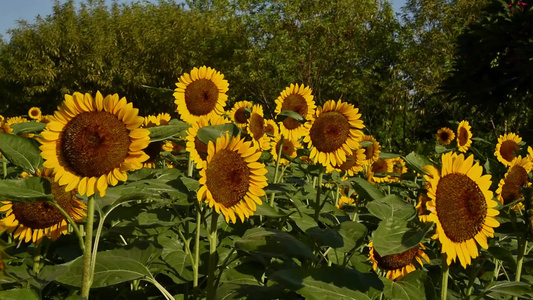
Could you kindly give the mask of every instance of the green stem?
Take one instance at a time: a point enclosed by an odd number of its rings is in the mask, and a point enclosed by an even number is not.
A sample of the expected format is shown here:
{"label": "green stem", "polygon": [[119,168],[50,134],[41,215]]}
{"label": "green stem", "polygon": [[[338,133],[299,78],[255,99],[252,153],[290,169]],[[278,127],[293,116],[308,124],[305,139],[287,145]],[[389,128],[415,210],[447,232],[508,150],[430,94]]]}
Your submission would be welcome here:
{"label": "green stem", "polygon": [[272,183],[277,183],[277,178],[279,170],[279,164],[280,164],[283,147],[283,143],[284,139],[282,135],[279,143],[279,147],[277,155],[278,155],[277,158],[275,166],[275,171],[273,180],[274,182]]}
{"label": "green stem", "polygon": [[316,196],[315,207],[315,219],[318,223],[319,213],[320,215],[320,209],[321,207],[320,202],[322,187],[322,183],[323,171],[324,171],[322,166],[320,166],[318,178],[317,192]]}
{"label": "green stem", "polygon": [[209,234],[210,252],[209,259],[208,272],[207,295],[207,300],[211,300],[215,298],[216,289],[214,285],[215,281],[215,272],[217,256],[217,250],[216,252],[217,242],[217,237],[218,213],[213,209],[211,222],[211,226]]}
{"label": "green stem", "polygon": [[[527,247],[528,242],[526,238],[522,238],[524,239],[519,240],[520,243],[517,255],[517,264],[516,269],[515,280],[516,282],[520,282],[523,263],[525,255],[525,251]],[[518,299],[518,297],[513,297],[513,299]]]}
{"label": "green stem", "polygon": [[85,246],[82,233],[81,233],[77,224],[71,216],[71,215],[66,212],[55,200],[49,202],[54,206],[54,207],[60,211],[67,220],[69,222],[78,238],[79,244],[81,250],[84,251],[85,247]]}
{"label": "green stem", "polygon": [[87,211],[87,219],[85,229],[85,246],[83,254],[83,267],[82,278],[81,297],[88,300],[91,283],[92,276],[91,271],[92,244],[93,230],[94,219],[95,203],[95,195],[88,196]]}
{"label": "green stem", "polygon": [[447,263],[447,254],[443,252],[442,257],[442,272],[441,291],[441,295],[440,299],[442,300],[446,300],[447,298],[448,283],[449,271],[449,267]]}
{"label": "green stem", "polygon": [[7,176],[7,160],[4,158],[2,158],[3,172],[3,177],[6,178]]}
{"label": "green stem", "polygon": [[165,299],[170,300],[175,300],[175,299],[172,294],[171,294],[156,280],[152,277],[153,278],[145,279],[145,280],[151,283],[164,295]]}
{"label": "green stem", "polygon": [[197,215],[196,213],[196,228],[194,250],[193,272],[193,287],[197,287],[198,285],[199,271],[199,261],[200,245],[201,221],[201,207],[198,203],[196,206]]}
{"label": "green stem", "polygon": [[191,157],[189,154],[188,163],[188,177],[192,177],[194,166],[194,164],[192,160],[191,161]]}
{"label": "green stem", "polygon": [[34,249],[33,264],[33,270],[35,273],[39,273],[40,269],[42,255],[41,254],[41,244],[37,244]]}

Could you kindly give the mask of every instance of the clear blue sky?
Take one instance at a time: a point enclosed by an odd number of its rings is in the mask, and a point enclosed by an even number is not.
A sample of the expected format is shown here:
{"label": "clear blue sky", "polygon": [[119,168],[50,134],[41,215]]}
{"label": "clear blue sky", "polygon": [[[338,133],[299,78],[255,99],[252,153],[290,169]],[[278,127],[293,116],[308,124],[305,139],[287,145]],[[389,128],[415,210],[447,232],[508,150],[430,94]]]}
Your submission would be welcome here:
{"label": "clear blue sky", "polygon": [[[11,28],[15,28],[17,25],[17,20],[25,20],[31,23],[33,23],[38,15],[45,16],[52,14],[53,0],[2,0],[0,3],[2,5],[2,9],[0,9],[0,34],[6,42],[10,38],[6,31]],[[400,9],[404,4],[406,0],[389,0],[393,5],[393,7],[396,12],[400,12]],[[137,2],[132,0],[116,0],[120,3],[131,2]],[[111,4],[114,0],[106,0],[107,4]],[[75,0],[76,3],[84,2],[81,0]],[[150,2],[157,2],[157,0],[149,1]],[[66,0],[59,0],[63,3]]]}

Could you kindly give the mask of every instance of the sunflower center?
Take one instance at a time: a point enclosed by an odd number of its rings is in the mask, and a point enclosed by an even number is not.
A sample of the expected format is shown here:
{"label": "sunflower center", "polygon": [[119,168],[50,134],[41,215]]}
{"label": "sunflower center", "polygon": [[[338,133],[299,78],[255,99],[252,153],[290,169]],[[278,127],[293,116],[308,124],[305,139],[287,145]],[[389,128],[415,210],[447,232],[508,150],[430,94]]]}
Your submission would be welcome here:
{"label": "sunflower center", "polygon": [[515,151],[519,150],[519,146],[516,142],[511,140],[508,140],[503,142],[500,148],[500,153],[503,158],[507,161],[511,162],[516,156],[514,152]]}
{"label": "sunflower center", "polygon": [[241,107],[235,112],[235,116],[234,117],[236,122],[240,124],[244,124],[246,123],[248,118],[247,117],[245,111],[245,107]]}
{"label": "sunflower center", "polygon": [[[308,110],[308,106],[306,101],[304,97],[298,94],[291,94],[284,99],[281,109],[281,111],[290,110],[294,111],[301,115],[304,119],[307,115]],[[286,117],[283,121],[285,127],[290,130],[300,127],[302,124],[290,117]]]}
{"label": "sunflower center", "polygon": [[215,83],[210,80],[206,79],[199,79],[194,81],[188,85],[185,91],[185,100],[187,108],[192,115],[198,116],[205,115],[209,113],[214,109],[218,99],[219,94],[218,89]]}
{"label": "sunflower center", "polygon": [[321,114],[315,121],[310,131],[310,136],[313,144],[319,151],[327,153],[332,152],[342,147],[342,146],[346,141],[349,135],[350,125],[346,117],[340,113],[335,111],[332,111]]}
{"label": "sunflower center", "polygon": [[[47,228],[59,223],[65,219],[62,213],[50,203],[44,202],[13,202],[11,206],[17,220],[26,227],[33,229],[42,229]],[[52,180],[45,178],[51,183],[51,191],[56,202],[68,213],[72,211],[73,197],[75,197],[75,192],[66,192],[64,188],[59,186],[59,184]]]}
{"label": "sunflower center", "polygon": [[444,131],[440,133],[440,140],[444,142],[449,141],[447,140],[451,137],[450,136],[447,131]]}
{"label": "sunflower center", "polygon": [[[289,140],[287,139],[283,139],[282,152],[284,154],[288,156],[290,156],[295,152],[295,148],[293,143]],[[276,153],[279,153],[280,147],[280,140],[276,145]]]}
{"label": "sunflower center", "polygon": [[96,177],[107,173],[120,166],[129,153],[129,147],[131,143],[129,136],[129,132],[124,123],[111,113],[101,111],[82,113],[74,117],[65,127],[61,137],[61,151],[69,167],[79,175],[86,177]]}
{"label": "sunflower center", "polygon": [[271,135],[275,135],[275,129],[273,125],[271,124],[267,124],[265,128],[265,131],[266,133]]}
{"label": "sunflower center", "polygon": [[367,147],[364,147],[365,151],[364,153],[365,155],[365,159],[367,160],[371,160],[373,158],[374,154],[374,145],[371,145]]}
{"label": "sunflower center", "polygon": [[387,173],[388,171],[388,165],[386,160],[384,159],[379,159],[373,163],[372,166],[372,172],[377,173]]}
{"label": "sunflower center", "polygon": [[30,113],[31,115],[31,116],[35,117],[39,116],[39,111],[35,109],[33,111],[32,109]]}
{"label": "sunflower center", "polygon": [[164,143],[160,141],[156,142],[153,142],[148,145],[143,151],[149,156],[149,159],[144,163],[148,163],[155,162],[155,161],[159,155],[162,150]]}
{"label": "sunflower center", "polygon": [[464,144],[465,146],[468,140],[468,132],[466,128],[462,127],[461,127],[458,134],[459,141],[459,145],[463,146]]}
{"label": "sunflower center", "polygon": [[480,189],[477,183],[464,174],[458,173],[451,173],[441,178],[438,183],[436,193],[436,209],[438,218],[447,237],[454,242],[459,243],[473,238],[482,228],[487,212],[487,205],[484,194]]}
{"label": "sunflower center", "polygon": [[397,254],[388,255],[381,257],[374,248],[374,258],[377,262],[379,267],[386,270],[394,270],[399,269],[411,264],[416,256],[418,252],[419,247],[418,245],[404,252]]}
{"label": "sunflower center", "polygon": [[249,128],[249,130],[255,139],[258,140],[265,134],[264,125],[264,119],[261,115],[253,113],[250,119]]}
{"label": "sunflower center", "polygon": [[215,201],[227,208],[232,207],[241,201],[248,191],[249,187],[250,170],[247,164],[240,155],[236,152],[224,149],[215,153],[208,165],[206,172],[206,184]]}
{"label": "sunflower center", "polygon": [[201,141],[200,140],[198,137],[195,137],[195,142],[194,140],[196,150],[201,159],[205,161],[207,158],[208,153],[208,148],[206,144]]}
{"label": "sunflower center", "polygon": [[525,169],[521,166],[513,166],[509,171],[508,175],[505,179],[505,182],[503,186],[501,195],[504,200],[503,204],[507,204],[519,199],[523,197],[523,195],[520,190],[520,186],[521,187],[527,184],[529,180],[528,175]]}
{"label": "sunflower center", "polygon": [[347,155],[347,160],[341,164],[339,168],[342,170],[348,170],[355,166],[357,164],[356,151],[354,151],[351,155]]}

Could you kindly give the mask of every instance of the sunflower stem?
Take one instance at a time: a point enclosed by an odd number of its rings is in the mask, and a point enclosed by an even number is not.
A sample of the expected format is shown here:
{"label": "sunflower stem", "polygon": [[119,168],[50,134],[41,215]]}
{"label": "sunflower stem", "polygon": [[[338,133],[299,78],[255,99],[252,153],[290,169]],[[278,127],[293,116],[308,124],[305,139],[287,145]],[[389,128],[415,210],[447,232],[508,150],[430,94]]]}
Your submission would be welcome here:
{"label": "sunflower stem", "polygon": [[199,256],[200,244],[199,246],[201,227],[201,207],[200,205],[196,205],[196,226],[194,250],[193,272],[193,287],[198,287],[199,269]]}
{"label": "sunflower stem", "polygon": [[[523,263],[525,255],[525,251],[527,247],[528,242],[526,238],[522,238],[520,242],[520,243],[517,255],[517,264],[515,277],[515,281],[520,282]],[[518,297],[514,297],[513,299],[518,299]]]}
{"label": "sunflower stem", "polygon": [[187,172],[188,177],[192,177],[193,173],[193,171],[194,167],[193,169],[194,164],[192,160],[190,155],[189,154],[188,161],[188,174]]}
{"label": "sunflower stem", "polygon": [[322,166],[320,166],[319,171],[318,180],[317,191],[315,207],[315,219],[318,223],[319,213],[320,215],[320,209],[321,207],[320,202],[322,187],[322,181],[323,173],[324,171]]}
{"label": "sunflower stem", "polygon": [[[281,155],[283,147],[283,136],[281,136],[278,153],[278,157],[276,161],[275,167],[275,171],[273,179],[273,184],[277,183],[277,179],[279,170],[279,166],[281,158]],[[273,192],[272,192],[270,200],[270,206],[274,207],[275,194],[277,193]]]}
{"label": "sunflower stem", "polygon": [[2,158],[3,172],[3,178],[6,178],[7,176],[7,160],[4,158]]}
{"label": "sunflower stem", "polygon": [[216,252],[217,242],[217,232],[218,218],[218,214],[213,208],[212,214],[211,225],[209,235],[210,252],[209,259],[208,272],[207,295],[207,300],[211,300],[214,299],[216,290],[214,285],[215,281],[215,272],[217,256],[217,250]]}
{"label": "sunflower stem", "polygon": [[87,211],[87,219],[85,229],[85,246],[83,254],[83,267],[82,278],[81,297],[88,300],[91,283],[92,276],[91,271],[92,245],[93,229],[94,220],[95,204],[95,195],[88,196]]}
{"label": "sunflower stem", "polygon": [[55,200],[50,201],[50,202],[54,207],[60,211],[70,224],[78,238],[79,244],[81,250],[84,251],[85,247],[85,246],[82,233],[80,232],[79,228],[74,220]]}
{"label": "sunflower stem", "polygon": [[442,300],[446,300],[447,298],[448,283],[449,271],[449,267],[447,263],[447,255],[446,253],[442,253],[442,267],[441,265],[442,272],[441,291],[441,295],[440,299]]}
{"label": "sunflower stem", "polygon": [[33,262],[33,270],[35,273],[39,273],[41,264],[41,257],[42,259],[41,250],[41,245],[40,243],[36,245],[34,249]]}

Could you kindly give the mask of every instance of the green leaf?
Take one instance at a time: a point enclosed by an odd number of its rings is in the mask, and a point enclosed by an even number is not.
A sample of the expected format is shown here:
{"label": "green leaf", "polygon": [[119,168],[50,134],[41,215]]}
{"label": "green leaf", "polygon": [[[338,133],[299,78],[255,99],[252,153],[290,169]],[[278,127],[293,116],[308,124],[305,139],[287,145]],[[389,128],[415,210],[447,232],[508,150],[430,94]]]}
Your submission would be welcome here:
{"label": "green leaf", "polygon": [[531,293],[533,289],[532,289],[531,285],[523,282],[509,281],[497,281],[491,283],[486,286],[482,294],[483,295],[491,294],[492,293],[509,296],[520,297],[526,294]]}
{"label": "green leaf", "polygon": [[402,279],[393,281],[386,278],[381,279],[384,281],[385,285],[384,293],[387,299],[410,300],[414,300],[425,299],[426,297],[424,282],[427,280],[427,276],[425,272],[421,270],[417,270],[404,276]]}
{"label": "green leaf", "polygon": [[215,142],[217,139],[227,133],[231,137],[239,135],[241,131],[238,126],[232,123],[223,124],[203,127],[198,130],[197,135],[198,139],[205,144],[208,145],[209,141]]}
{"label": "green leaf", "polygon": [[182,283],[193,280],[192,264],[188,255],[182,249],[176,249],[166,254],[161,258],[165,261],[169,267],[164,269],[164,273],[168,275],[172,278],[175,283]]}
{"label": "green leaf", "polygon": [[5,300],[22,300],[20,299],[29,300],[39,300],[40,298],[38,294],[34,290],[30,289],[14,289],[10,290],[0,291],[0,299]]}
{"label": "green leaf", "polygon": [[54,200],[51,190],[50,183],[47,179],[40,177],[30,177],[16,180],[4,180],[0,181],[0,199],[16,202],[50,201]]}
{"label": "green leaf", "polygon": [[395,158],[400,157],[402,156],[400,154],[390,153],[380,152],[379,157],[381,159],[391,159]]}
{"label": "green leaf", "polygon": [[389,219],[408,220],[414,216],[415,212],[414,206],[402,200],[397,197],[398,196],[392,195],[385,196],[387,197],[370,202],[366,206],[370,213],[382,220]]}
{"label": "green leaf", "polygon": [[347,252],[352,250],[362,239],[367,233],[367,228],[362,224],[358,222],[346,221],[340,224],[339,234],[343,237],[344,246],[339,249],[340,251]]}
{"label": "green leaf", "polygon": [[505,248],[496,246],[492,246],[488,248],[488,252],[496,258],[509,264],[509,268],[514,270],[515,268],[516,270],[516,262],[515,258],[509,250]]}
{"label": "green leaf", "polygon": [[13,130],[12,134],[17,135],[21,133],[38,133],[42,131],[46,126],[46,124],[45,123],[37,122],[24,122],[22,123],[12,124],[11,127]]}
{"label": "green leaf", "polygon": [[40,155],[39,143],[33,139],[12,134],[0,133],[0,150],[7,159],[12,163],[22,168],[32,174],[35,174],[37,170],[43,161]]}
{"label": "green leaf", "polygon": [[453,150],[454,149],[448,148],[445,146],[440,144],[436,144],[435,147],[435,152],[439,154],[445,153]]}
{"label": "green leaf", "polygon": [[284,110],[278,114],[276,118],[276,122],[281,122],[285,120],[285,119],[289,117],[297,121],[302,124],[306,122],[307,120],[302,116],[298,113],[294,111],[290,110]]}
{"label": "green leaf", "polygon": [[149,91],[159,94],[171,94],[175,91],[174,90],[166,88],[154,87],[146,85],[143,85],[141,86]]}
{"label": "green leaf", "polygon": [[372,146],[374,143],[371,141],[361,141],[360,144],[362,148],[366,148]]}
{"label": "green leaf", "polygon": [[408,226],[408,222],[400,219],[386,219],[381,221],[378,227],[373,234],[373,243],[374,247],[380,256],[402,253],[412,248],[420,243],[427,233],[431,228],[431,224],[422,229],[410,228]]}
{"label": "green leaf", "polygon": [[354,188],[359,195],[363,198],[369,201],[376,200],[383,198],[384,196],[373,184],[362,178],[357,177],[352,180]]}
{"label": "green leaf", "polygon": [[291,290],[295,291],[306,299],[328,300],[349,299],[371,299],[383,290],[383,284],[375,273],[362,273],[352,269],[347,269],[332,267],[327,268],[313,269],[298,268],[300,269],[284,269],[276,272],[271,275],[272,279],[282,284]]}
{"label": "green leaf", "polygon": [[336,230],[329,228],[325,228],[313,227],[306,230],[306,234],[323,245],[328,246],[334,248],[340,248],[344,246],[344,241],[342,236]]}
{"label": "green leaf", "polygon": [[246,231],[241,240],[235,240],[235,246],[237,249],[249,252],[258,252],[267,256],[280,257],[290,256],[291,257],[300,257],[312,259],[314,256],[311,250],[304,244],[288,233],[273,229],[259,228],[254,228]]}
{"label": "green leaf", "polygon": [[254,215],[271,217],[278,218],[286,216],[282,211],[279,211],[275,208],[271,206],[265,201],[263,201],[261,205],[256,205],[257,209],[254,214]]}
{"label": "green leaf", "polygon": [[176,137],[190,126],[190,125],[182,121],[178,121],[181,123],[176,125],[167,125],[151,127],[145,128],[150,131],[150,141],[153,142],[161,141],[169,139],[173,137]]}
{"label": "green leaf", "polygon": [[416,170],[419,174],[425,174],[423,167],[426,165],[433,165],[433,163],[426,157],[422,155],[418,154],[414,152],[409,153],[404,159],[409,167]]}

